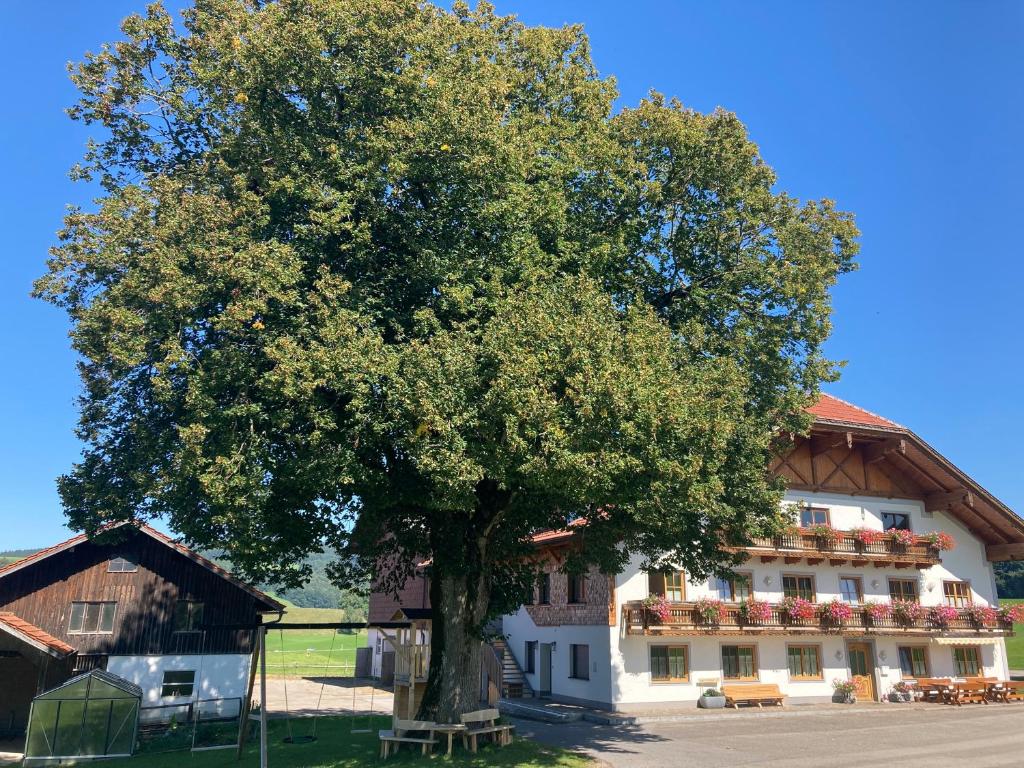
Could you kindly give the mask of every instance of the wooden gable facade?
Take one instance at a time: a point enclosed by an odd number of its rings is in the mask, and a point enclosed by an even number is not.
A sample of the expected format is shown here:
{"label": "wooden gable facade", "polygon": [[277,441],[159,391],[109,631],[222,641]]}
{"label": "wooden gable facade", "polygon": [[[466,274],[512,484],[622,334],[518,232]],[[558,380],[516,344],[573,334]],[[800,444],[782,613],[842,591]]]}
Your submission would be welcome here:
{"label": "wooden gable facade", "polygon": [[[95,541],[80,536],[33,557],[0,569],[0,612],[9,612],[76,649],[79,669],[88,667],[83,658],[116,655],[164,655],[230,653],[251,653],[254,630],[218,629],[218,625],[254,626],[260,622],[260,614],[283,609],[276,601],[236,580],[206,560],[152,531],[125,526]],[[83,609],[82,604],[101,606]]]}

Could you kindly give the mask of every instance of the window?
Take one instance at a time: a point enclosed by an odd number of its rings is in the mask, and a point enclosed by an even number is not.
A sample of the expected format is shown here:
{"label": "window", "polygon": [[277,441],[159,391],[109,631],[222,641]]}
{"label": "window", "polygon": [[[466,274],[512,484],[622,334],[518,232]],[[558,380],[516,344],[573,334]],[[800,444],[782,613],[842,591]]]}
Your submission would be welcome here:
{"label": "window", "polygon": [[569,575],[568,580],[568,602],[571,604],[585,603],[585,575],[580,574],[578,575]]}
{"label": "window", "polygon": [[982,669],[979,656],[980,656],[978,646],[964,646],[953,648],[953,656],[955,675],[959,677],[968,677],[980,675]]}
{"label": "window", "polygon": [[138,568],[137,564],[131,560],[123,556],[119,556],[111,559],[108,563],[108,573],[124,573],[137,572]]}
{"label": "window", "polygon": [[792,645],[787,647],[788,666],[791,679],[799,680],[819,680],[824,678],[820,662],[820,647],[816,645]]}
{"label": "window", "polygon": [[840,577],[840,589],[842,601],[849,604],[858,604],[862,602],[863,596],[862,583],[860,577]]}
{"label": "window", "polygon": [[889,586],[890,598],[893,600],[901,600],[913,602],[918,602],[918,597],[917,582],[913,580],[897,579],[889,579]]}
{"label": "window", "polygon": [[526,587],[523,597],[523,605],[526,606],[534,605],[536,601],[536,591],[535,586],[531,586]]}
{"label": "window", "polygon": [[673,571],[665,574],[665,596],[669,601],[682,602],[685,598],[685,580],[683,572],[679,571]]}
{"label": "window", "polygon": [[720,599],[732,602],[739,602],[751,599],[753,597],[752,590],[752,576],[747,573],[735,573],[725,578],[720,577],[716,580]]}
{"label": "window", "polygon": [[72,602],[68,634],[108,634],[113,632],[113,627],[117,602]]}
{"label": "window", "polygon": [[800,510],[800,525],[803,527],[810,527],[816,525],[828,525],[830,521],[829,518],[829,511],[827,508],[805,507]]}
{"label": "window", "polygon": [[922,646],[899,646],[898,651],[901,672],[904,677],[915,678],[930,677],[927,659],[926,649]]}
{"label": "window", "polygon": [[881,512],[881,516],[883,529],[887,530],[894,529],[911,531],[910,520],[910,515],[902,513]]}
{"label": "window", "polygon": [[545,573],[540,576],[538,590],[539,604],[546,605],[550,604],[550,573]]}
{"label": "window", "polygon": [[684,682],[688,680],[688,650],[686,646],[670,646],[656,645],[650,647],[651,679],[655,682]]}
{"label": "window", "polygon": [[175,606],[174,629],[175,632],[191,632],[200,631],[202,627],[204,606],[202,602],[187,600],[179,600]]}
{"label": "window", "polygon": [[751,645],[723,645],[721,649],[723,677],[729,680],[757,680],[756,647]]}
{"label": "window", "polygon": [[816,598],[814,576],[782,575],[784,597],[799,597],[814,602]]}
{"label": "window", "polygon": [[524,671],[527,673],[535,673],[536,669],[536,665],[535,661],[538,647],[538,641],[526,641],[525,646],[525,667]]}
{"label": "window", "polygon": [[572,644],[570,647],[570,677],[574,679],[589,680],[589,646],[581,644]]}
{"label": "window", "polygon": [[967,582],[945,581],[943,584],[945,598],[947,605],[958,608],[964,608],[970,606],[972,601],[970,586]]}
{"label": "window", "polygon": [[164,671],[161,693],[161,697],[179,697],[192,696],[194,688],[195,671]]}

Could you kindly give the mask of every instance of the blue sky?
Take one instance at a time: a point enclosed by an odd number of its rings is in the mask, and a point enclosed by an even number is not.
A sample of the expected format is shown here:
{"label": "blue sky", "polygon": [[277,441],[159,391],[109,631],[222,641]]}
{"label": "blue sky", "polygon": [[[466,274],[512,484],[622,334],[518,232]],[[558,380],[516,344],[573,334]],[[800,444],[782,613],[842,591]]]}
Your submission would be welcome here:
{"label": "blue sky", "polygon": [[[584,23],[601,73],[616,75],[623,105],[632,105],[652,87],[702,111],[722,106],[738,113],[780,177],[779,187],[801,198],[830,197],[856,214],[863,233],[860,271],[845,278],[835,292],[835,333],[828,346],[831,356],[850,361],[840,382],[829,387],[830,392],[907,425],[1019,512],[1024,511],[1022,357],[1020,221],[1024,210],[1024,155],[1019,148],[1024,112],[1024,58],[1020,54],[1024,4],[1013,2],[852,3],[826,2],[648,2],[499,0],[498,8],[533,24]],[[0,549],[47,545],[66,535],[54,481],[79,455],[73,430],[78,383],[62,313],[27,296],[59,228],[64,204],[87,202],[93,191],[68,181],[66,171],[80,156],[88,132],[61,112],[75,98],[63,66],[116,35],[119,19],[144,5],[143,0],[53,1],[1,4],[0,61],[5,96],[0,105],[0,219],[8,243],[0,265]]]}

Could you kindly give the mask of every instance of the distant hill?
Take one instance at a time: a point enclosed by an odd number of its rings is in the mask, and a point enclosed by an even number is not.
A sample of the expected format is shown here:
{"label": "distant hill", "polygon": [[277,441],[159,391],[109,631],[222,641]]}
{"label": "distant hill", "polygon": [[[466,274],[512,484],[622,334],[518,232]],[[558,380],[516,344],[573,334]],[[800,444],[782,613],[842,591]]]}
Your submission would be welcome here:
{"label": "distant hill", "polygon": [[995,573],[998,594],[1000,598],[1024,598],[1024,562],[999,562],[993,564]]}
{"label": "distant hill", "polygon": [[[311,566],[313,571],[309,583],[300,589],[277,590],[273,585],[261,584],[256,586],[260,589],[282,599],[286,602],[300,608],[340,609],[341,614],[337,621],[365,621],[368,613],[368,592],[364,587],[342,589],[331,583],[326,572],[326,567],[334,558],[332,554],[322,553],[310,557],[307,561]],[[0,551],[0,566],[35,553],[39,549],[22,549],[16,550]],[[231,570],[230,562],[210,552],[204,552],[203,555],[216,562],[227,570]]]}

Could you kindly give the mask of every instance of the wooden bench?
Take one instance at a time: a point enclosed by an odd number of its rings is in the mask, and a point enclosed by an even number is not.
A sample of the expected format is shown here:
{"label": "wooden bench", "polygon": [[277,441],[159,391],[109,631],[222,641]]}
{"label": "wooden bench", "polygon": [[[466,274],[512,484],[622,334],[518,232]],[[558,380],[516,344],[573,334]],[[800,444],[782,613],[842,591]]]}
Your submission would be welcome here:
{"label": "wooden bench", "polygon": [[946,701],[947,703],[961,706],[965,703],[982,703],[987,705],[989,703],[988,688],[988,683],[958,683],[953,686],[951,691],[947,694]]}
{"label": "wooden bench", "polygon": [[496,722],[500,715],[498,709],[485,709],[461,715],[461,722],[468,729],[462,734],[464,747],[476,754],[478,745],[478,737],[482,735],[489,735],[500,746],[511,744],[514,725],[501,725]]}
{"label": "wooden bench", "polygon": [[[400,745],[404,743],[421,745],[422,755],[428,755],[436,741],[433,730],[434,722],[396,719],[392,730],[379,730],[380,750],[380,757],[386,759],[392,752],[396,753]],[[416,733],[429,733],[428,737],[410,735]]]}
{"label": "wooden bench", "polygon": [[928,702],[932,701],[936,702],[940,702],[944,700],[944,690],[952,684],[950,678],[917,678],[917,687],[918,691],[921,695],[921,700]]}
{"label": "wooden bench", "polygon": [[1004,701],[1024,701],[1024,681],[1007,681],[1002,684],[1004,689]]}
{"label": "wooden bench", "polygon": [[783,706],[784,696],[776,684],[746,684],[742,685],[726,685],[721,688],[726,700],[726,705],[737,709],[740,703],[751,705],[755,704],[760,708],[766,703]]}

